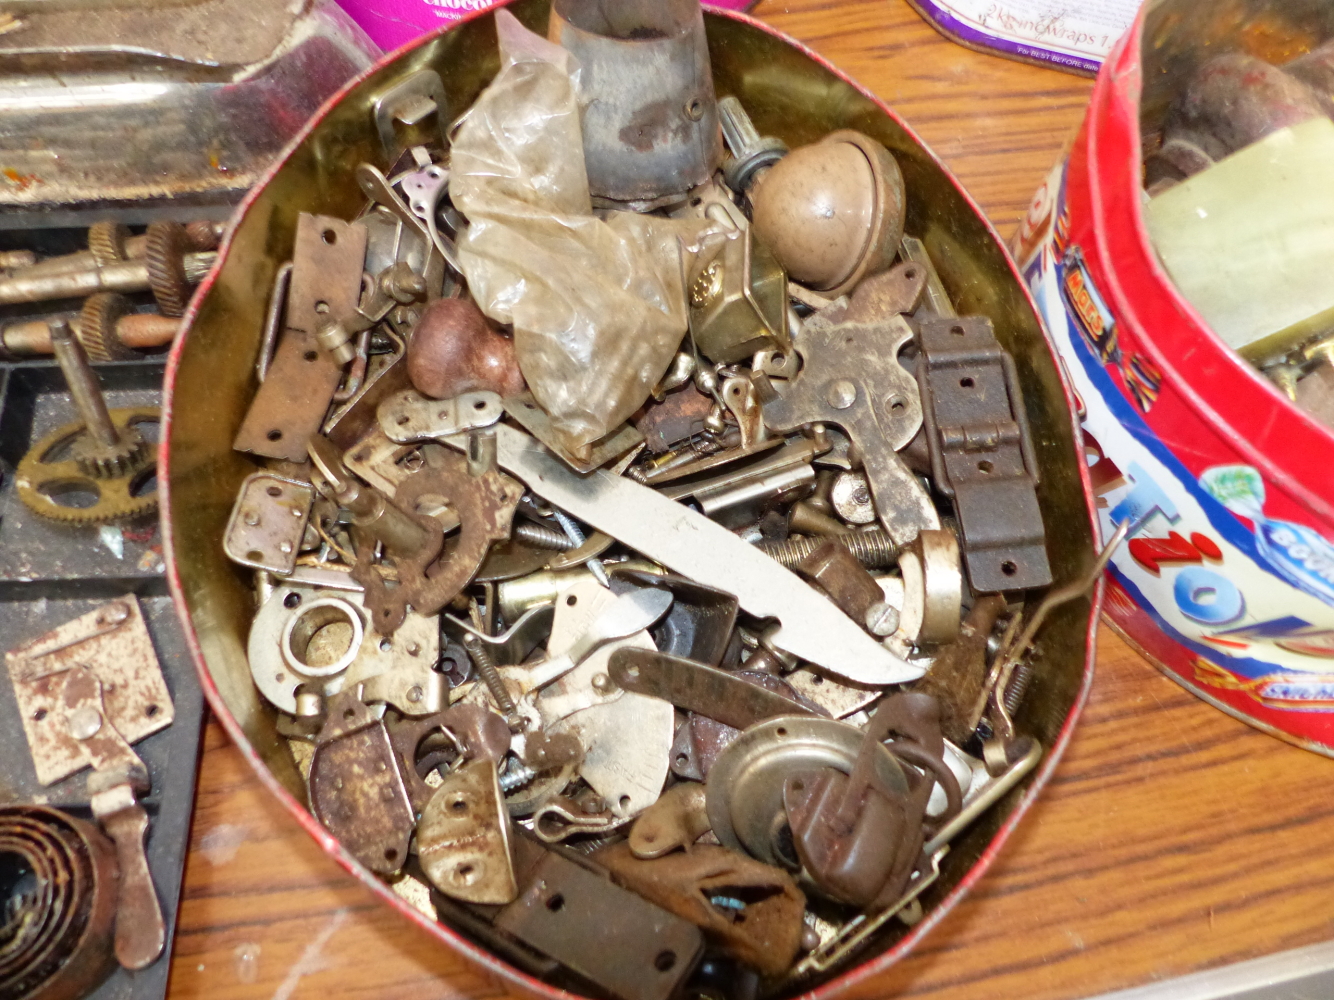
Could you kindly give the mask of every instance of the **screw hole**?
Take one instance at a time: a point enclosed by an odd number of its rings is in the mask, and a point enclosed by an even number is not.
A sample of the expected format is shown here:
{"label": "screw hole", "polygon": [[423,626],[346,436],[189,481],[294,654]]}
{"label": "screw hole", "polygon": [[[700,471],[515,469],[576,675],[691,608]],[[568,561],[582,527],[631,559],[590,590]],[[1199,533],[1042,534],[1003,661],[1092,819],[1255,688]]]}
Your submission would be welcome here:
{"label": "screw hole", "polygon": [[314,307],[316,314],[325,315],[331,310],[328,302],[324,300],[319,300],[315,303]]}
{"label": "screw hole", "polygon": [[317,352],[313,350],[309,350],[303,353],[304,360],[308,362],[313,362],[317,360],[318,356]]}
{"label": "screw hole", "polygon": [[1018,569],[1017,565],[1012,561],[1006,560],[1001,565],[1001,572],[1008,577],[1014,576],[1017,573]]}
{"label": "screw hole", "polygon": [[622,809],[626,809],[630,807],[632,801],[630,795],[622,795],[619,799],[619,804]]}
{"label": "screw hole", "polygon": [[282,494],[282,490],[276,486],[269,486],[266,491],[270,497],[280,497]]}
{"label": "screw hole", "polygon": [[392,641],[387,638],[381,638],[379,645],[380,652],[389,652],[392,648]]}
{"label": "screw hole", "polygon": [[388,848],[384,850],[384,856],[387,861],[394,862],[398,856],[398,851],[394,848]]}
{"label": "screw hole", "polygon": [[40,722],[47,716],[48,712],[46,708],[39,708],[34,712],[33,717],[34,720]]}
{"label": "screw hole", "polygon": [[289,592],[283,599],[283,606],[288,609],[292,609],[297,607],[301,604],[302,598],[300,594],[293,592]]}
{"label": "screw hole", "polygon": [[950,331],[952,335],[963,336],[965,333],[965,329],[959,324],[951,325]]}
{"label": "screw hole", "polygon": [[682,753],[676,755],[675,762],[678,767],[684,767],[689,763],[689,759],[687,755]]}
{"label": "screw hole", "polygon": [[965,377],[960,379],[959,384],[961,387],[968,388],[972,388],[975,384],[973,377]]}
{"label": "screw hole", "polygon": [[910,280],[915,279],[917,272],[915,268],[909,268],[905,269],[903,273],[904,277]]}
{"label": "screw hole", "polygon": [[160,709],[157,704],[149,704],[144,711],[145,715],[150,718],[154,717],[159,713]]}
{"label": "screw hole", "polygon": [[677,957],[673,951],[669,950],[665,950],[658,953],[654,960],[654,967],[661,972],[665,972],[669,971],[675,966]]}
{"label": "screw hole", "polygon": [[328,245],[334,245],[337,240],[337,234],[332,228],[323,230],[322,234],[321,234],[323,242]]}
{"label": "screw hole", "polygon": [[257,549],[253,549],[246,552],[246,558],[253,562],[257,562],[262,561],[264,557],[264,553]]}
{"label": "screw hole", "polygon": [[475,410],[484,410],[487,404],[485,400],[476,400],[473,405]]}
{"label": "screw hole", "polygon": [[562,894],[558,893],[546,900],[545,906],[552,912],[558,912],[565,906],[565,901]]}
{"label": "screw hole", "polygon": [[777,737],[784,738],[788,735],[788,730],[784,727],[779,727],[775,731]]}
{"label": "screw hole", "polygon": [[407,425],[410,421],[410,417],[405,414],[397,417],[396,422],[397,426],[402,426]]}
{"label": "screw hole", "polygon": [[283,436],[283,431],[276,429],[272,429],[266,434],[268,441],[275,442],[281,440]]}
{"label": "screw hole", "polygon": [[457,814],[461,814],[466,812],[468,808],[467,799],[459,798],[450,802],[449,807],[450,811]]}
{"label": "screw hole", "polygon": [[978,461],[977,467],[979,471],[985,474],[990,474],[994,468],[993,463],[986,460]]}
{"label": "screw hole", "polygon": [[569,595],[566,599],[566,605],[572,607],[576,605],[578,600],[576,595]]}
{"label": "screw hole", "polygon": [[793,790],[797,792],[800,792],[804,790],[804,783],[801,781],[795,781],[792,786]]}

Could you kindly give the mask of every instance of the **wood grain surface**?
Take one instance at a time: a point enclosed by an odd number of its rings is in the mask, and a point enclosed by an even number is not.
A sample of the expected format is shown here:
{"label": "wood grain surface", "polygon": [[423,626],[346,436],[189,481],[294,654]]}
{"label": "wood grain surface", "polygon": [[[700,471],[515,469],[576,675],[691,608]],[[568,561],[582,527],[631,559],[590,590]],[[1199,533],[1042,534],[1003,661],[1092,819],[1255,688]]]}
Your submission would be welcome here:
{"label": "wood grain surface", "polygon": [[[1104,629],[1099,640],[1098,677],[1082,723],[1053,781],[981,884],[903,963],[852,990],[856,998],[907,996],[929,1000],[1071,1000],[1327,939],[1334,931],[1334,802],[1324,782],[1334,779],[1334,762],[1275,741],[1195,700]],[[215,723],[209,723],[169,991],[172,1000],[337,1000],[494,997],[503,992],[375,901],[370,893],[336,867],[266,794]],[[968,51],[941,38],[900,0],[763,0],[754,13],[820,52],[889,102],[951,167],[1007,237],[1081,119],[1091,81]]]}

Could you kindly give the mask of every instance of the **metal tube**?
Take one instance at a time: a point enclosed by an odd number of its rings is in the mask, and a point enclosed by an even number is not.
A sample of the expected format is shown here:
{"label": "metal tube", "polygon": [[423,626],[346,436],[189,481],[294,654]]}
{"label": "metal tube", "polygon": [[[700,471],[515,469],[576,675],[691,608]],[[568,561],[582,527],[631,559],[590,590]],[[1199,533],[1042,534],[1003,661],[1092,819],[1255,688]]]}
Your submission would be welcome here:
{"label": "metal tube", "polygon": [[55,355],[69,388],[71,396],[84,422],[86,429],[100,445],[113,446],[119,443],[119,436],[112,422],[96,376],[81,345],[74,336],[68,323],[61,318],[50,322],[51,340]]}
{"label": "metal tube", "polygon": [[[0,305],[24,303],[57,299],[86,297],[101,291],[133,293],[150,289],[147,265],[140,261],[127,261],[87,270],[35,275],[23,273],[0,280]],[[201,279],[216,259],[216,251],[185,254],[184,265],[187,280],[193,283]]]}

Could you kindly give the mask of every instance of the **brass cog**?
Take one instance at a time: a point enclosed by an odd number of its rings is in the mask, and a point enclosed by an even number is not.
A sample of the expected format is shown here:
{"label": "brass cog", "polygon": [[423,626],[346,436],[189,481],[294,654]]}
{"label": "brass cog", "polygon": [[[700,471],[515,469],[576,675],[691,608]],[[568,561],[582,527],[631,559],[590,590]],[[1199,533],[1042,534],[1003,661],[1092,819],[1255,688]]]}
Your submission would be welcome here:
{"label": "brass cog", "polygon": [[122,429],[120,440],[114,445],[103,445],[87,434],[82,435],[70,445],[70,457],[85,475],[100,479],[122,478],[132,476],[147,463],[149,448],[139,431],[132,425]]}
{"label": "brass cog", "polygon": [[[93,525],[134,518],[155,511],[158,501],[156,489],[142,496],[134,496],[135,491],[155,470],[153,452],[134,425],[159,420],[159,410],[154,407],[129,407],[110,411],[111,420],[124,440],[137,440],[138,465],[127,472],[98,479],[87,472],[75,455],[86,433],[81,422],[64,425],[52,432],[33,445],[16,467],[15,484],[19,497],[28,508],[45,518],[72,525]],[[94,494],[98,500],[88,507],[67,506],[58,502],[59,496],[76,491]],[[69,456],[50,458],[53,454],[67,451]]]}
{"label": "brass cog", "polygon": [[159,222],[149,225],[147,232],[145,259],[150,286],[163,316],[182,317],[191,294],[191,289],[185,273],[184,257],[189,247],[185,228],[176,222]]}
{"label": "brass cog", "polygon": [[116,321],[130,311],[129,299],[115,293],[103,292],[92,295],[85,301],[76,325],[75,334],[91,361],[96,362],[111,361],[133,357],[136,353],[122,346],[116,334]]}
{"label": "brass cog", "polygon": [[129,229],[122,224],[113,222],[94,223],[89,229],[87,242],[89,250],[98,266],[105,266],[127,259],[126,241],[130,234]]}

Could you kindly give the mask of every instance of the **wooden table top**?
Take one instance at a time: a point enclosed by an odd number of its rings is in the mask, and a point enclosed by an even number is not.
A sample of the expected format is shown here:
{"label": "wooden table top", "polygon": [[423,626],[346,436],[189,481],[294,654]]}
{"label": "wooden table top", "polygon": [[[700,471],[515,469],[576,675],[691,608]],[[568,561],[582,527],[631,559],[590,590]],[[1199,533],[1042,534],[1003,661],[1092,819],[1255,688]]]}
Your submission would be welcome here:
{"label": "wooden table top", "polygon": [[[1097,680],[1081,724],[1051,784],[978,887],[904,962],[854,992],[858,998],[901,996],[935,1000],[1072,1000],[1325,940],[1334,934],[1334,799],[1320,782],[1334,779],[1334,762],[1284,744],[1220,714],[1166,679],[1105,628],[1100,636]],[[368,891],[337,867],[264,791],[215,722],[208,725],[169,990],[172,1000],[337,1000],[496,997],[504,994],[456,957],[377,903]],[[755,14],[814,48],[892,105],[950,166],[1007,238],[1081,119],[1092,81],[968,51],[941,38],[901,0],[763,0]]]}

